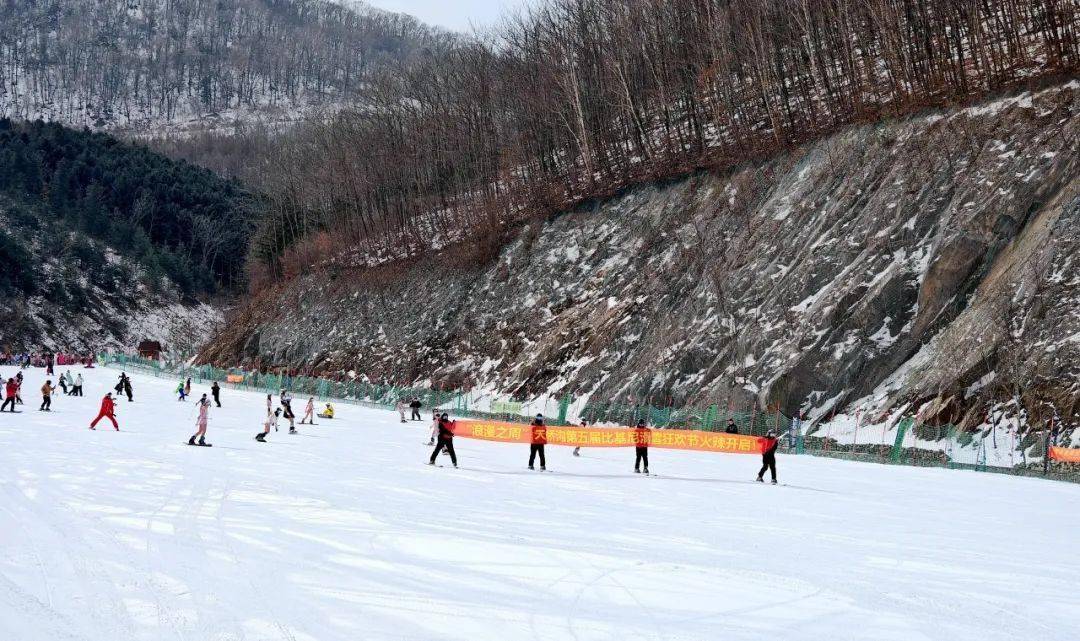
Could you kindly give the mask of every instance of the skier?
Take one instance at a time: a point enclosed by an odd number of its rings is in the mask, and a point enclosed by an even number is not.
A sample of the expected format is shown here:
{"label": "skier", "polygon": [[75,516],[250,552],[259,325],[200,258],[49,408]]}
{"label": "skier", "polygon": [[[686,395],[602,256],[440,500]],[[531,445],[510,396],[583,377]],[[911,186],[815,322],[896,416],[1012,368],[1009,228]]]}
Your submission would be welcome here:
{"label": "skier", "polygon": [[72,389],[72,395],[82,397],[83,393],[82,386],[83,388],[83,378],[80,372],[75,378]]}
{"label": "skier", "polygon": [[46,372],[47,376],[54,376],[54,354],[49,354],[46,358]]}
{"label": "skier", "polygon": [[51,397],[52,393],[55,389],[51,384],[51,380],[47,380],[41,388],[42,397],[43,399],[39,411],[51,411]]}
{"label": "skier", "polygon": [[546,434],[546,429],[542,414],[537,414],[531,424],[531,439],[528,469],[533,470],[536,456],[539,455],[541,472],[546,470],[545,449],[545,445],[547,441]]}
{"label": "skier", "polygon": [[268,410],[267,417],[264,423],[264,430],[261,432],[256,434],[255,439],[260,442],[264,442],[272,426],[275,432],[278,430],[278,419],[281,414],[281,408],[275,408],[272,412]]}
{"label": "skier", "polygon": [[430,457],[429,464],[434,465],[437,457],[442,449],[448,451],[453,465],[457,468],[457,459],[453,444],[454,428],[454,423],[449,420],[448,415],[444,413],[441,415],[438,426],[439,428],[438,441],[436,446]]}
{"label": "skier", "polygon": [[414,397],[412,401],[409,405],[412,411],[411,416],[411,420],[418,421],[422,420],[421,416],[419,411],[422,406],[422,404],[418,398]]}
{"label": "skier", "polygon": [[58,378],[58,384],[62,391],[64,395],[68,395],[68,385],[64,374],[61,374]]}
{"label": "skier", "polygon": [[305,407],[305,412],[299,424],[305,424],[305,422],[314,425],[313,419],[314,417],[314,401],[313,397],[309,397],[309,399]]}
{"label": "skier", "polygon": [[122,393],[124,381],[126,377],[126,373],[122,372],[119,377],[117,383],[114,387],[114,391],[118,396]]}
{"label": "skier", "polygon": [[8,379],[6,386],[6,397],[0,407],[0,413],[10,404],[10,412],[15,414],[15,408],[17,389],[17,384],[15,378],[12,377]]}
{"label": "skier", "polygon": [[399,414],[401,423],[406,423],[405,410],[406,412],[406,405],[403,398],[398,398],[395,408]]}
{"label": "skier", "polygon": [[644,419],[640,419],[635,429],[635,441],[636,445],[635,450],[636,454],[634,470],[635,473],[640,473],[639,465],[643,464],[643,473],[649,475],[648,462],[648,454],[649,430]]}
{"label": "skier", "polygon": [[763,452],[763,464],[757,476],[756,481],[760,482],[764,482],[763,477],[767,469],[771,472],[771,483],[775,485],[777,482],[776,463],[775,454],[779,443],[774,430],[770,429],[766,434],[765,439],[765,446]]}
{"label": "skier", "polygon": [[129,402],[133,402],[133,397],[132,386],[130,377],[125,375],[123,379],[123,390]]}
{"label": "skier", "polygon": [[293,434],[297,433],[294,422],[295,416],[291,408],[291,395],[283,387],[279,394],[279,400],[283,410],[283,417],[289,420],[289,432]]}
{"label": "skier", "polygon": [[[24,378],[22,373],[20,370],[16,375],[16,379],[15,402],[20,405],[24,404],[21,395],[21,386],[23,382]],[[27,358],[27,364],[29,361],[29,355]]]}
{"label": "skier", "polygon": [[221,408],[220,397],[220,387],[217,381],[214,381],[211,388],[212,395],[217,408]]}
{"label": "skier", "polygon": [[329,403],[327,403],[323,412],[317,414],[318,418],[333,419],[334,417],[334,410],[333,406]]}
{"label": "skier", "polygon": [[725,429],[725,433],[730,434],[740,434],[737,426],[733,419],[734,418],[729,418]]}
{"label": "skier", "polygon": [[192,387],[190,377],[186,379],[184,386],[184,393],[185,397],[190,396]]}
{"label": "skier", "polygon": [[[572,455],[576,457],[580,456],[580,452],[581,448],[580,446],[574,448]],[[583,418],[580,422],[580,427],[585,428],[587,427],[587,422]]]}
{"label": "skier", "polygon": [[439,432],[439,419],[440,421],[439,413],[436,409],[433,412],[431,429],[429,441],[428,445],[434,445]]}
{"label": "skier", "polygon": [[111,392],[105,395],[102,401],[99,413],[97,417],[92,422],[89,429],[94,430],[97,423],[103,418],[108,418],[113,424],[116,431],[120,431],[115,417],[115,407]]}
{"label": "skier", "polygon": [[175,391],[178,395],[178,401],[186,401],[188,393],[183,382],[179,382],[177,387]]}
{"label": "skier", "polygon": [[[198,409],[198,415],[196,423],[197,427],[197,432],[191,436],[188,442],[189,445],[209,446],[205,441],[205,434],[207,429],[208,415],[210,404],[205,392],[197,403]],[[198,437],[198,441],[196,444],[196,437]]]}

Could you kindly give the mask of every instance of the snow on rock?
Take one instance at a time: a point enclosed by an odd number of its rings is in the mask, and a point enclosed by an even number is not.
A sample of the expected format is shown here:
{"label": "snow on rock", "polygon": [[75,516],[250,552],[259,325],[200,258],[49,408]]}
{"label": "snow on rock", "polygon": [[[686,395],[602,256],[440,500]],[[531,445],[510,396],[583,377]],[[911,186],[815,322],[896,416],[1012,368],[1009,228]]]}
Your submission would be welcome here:
{"label": "snow on rock", "polygon": [[[377,380],[429,380],[448,388],[472,388],[527,401],[563,394],[604,402],[779,407],[788,415],[832,402],[838,412],[871,395],[875,412],[886,411],[911,397],[959,396],[1000,361],[1014,362],[1013,375],[1027,381],[1036,371],[1052,396],[1080,393],[1080,345],[1068,338],[1080,332],[1080,284],[1074,256],[1080,255],[1080,199],[1077,195],[1080,88],[1071,83],[982,105],[848,130],[769,161],[721,175],[702,173],[661,185],[645,185],[600,204],[532,223],[488,265],[463,267],[448,264],[437,256],[408,267],[398,282],[330,286],[320,273],[291,282],[286,296],[300,299],[299,314],[280,314],[280,293],[255,298],[203,353],[203,358],[230,365],[243,361],[295,365],[333,372],[356,368]],[[974,396],[1000,393],[1002,367],[998,379]],[[462,367],[462,363],[496,362],[497,368]]]}

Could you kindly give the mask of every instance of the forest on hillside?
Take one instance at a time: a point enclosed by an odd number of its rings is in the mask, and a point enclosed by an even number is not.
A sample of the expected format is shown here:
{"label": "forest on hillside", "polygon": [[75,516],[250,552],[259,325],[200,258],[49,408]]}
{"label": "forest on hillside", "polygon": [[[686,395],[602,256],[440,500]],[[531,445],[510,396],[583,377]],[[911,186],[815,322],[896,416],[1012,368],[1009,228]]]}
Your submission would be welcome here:
{"label": "forest on hillside", "polygon": [[852,124],[958,102],[1076,72],[1080,65],[1076,0],[628,0],[551,0],[489,35],[439,43],[427,55],[400,61],[372,73],[363,105],[294,131],[262,173],[273,204],[254,241],[254,280],[299,271],[348,247],[355,265],[415,256],[471,236],[494,237],[503,226],[527,216],[550,214],[643,181],[679,175],[697,168],[723,168],[764,156]]}
{"label": "forest on hillside", "polygon": [[[11,280],[7,285],[33,294],[34,283],[24,277],[34,267],[25,261],[29,230],[40,227],[34,220],[63,221],[67,230],[104,242],[124,256],[141,263],[152,277],[169,277],[185,294],[212,293],[221,289],[236,290],[243,285],[243,267],[251,232],[264,204],[233,180],[226,180],[204,168],[169,159],[146,148],[122,142],[106,134],[75,130],[53,123],[17,123],[0,118],[0,194],[14,225],[25,231],[6,235],[0,255]],[[83,260],[101,264],[106,258],[93,250],[81,251]]]}
{"label": "forest on hillside", "polygon": [[203,118],[230,111],[263,113],[275,107],[280,118],[290,119],[298,110],[337,103],[361,93],[372,70],[387,61],[405,60],[435,34],[410,16],[346,7],[327,0],[5,0],[0,18],[0,116],[32,120],[39,117],[72,124],[99,127],[130,126],[152,129],[171,121]]}

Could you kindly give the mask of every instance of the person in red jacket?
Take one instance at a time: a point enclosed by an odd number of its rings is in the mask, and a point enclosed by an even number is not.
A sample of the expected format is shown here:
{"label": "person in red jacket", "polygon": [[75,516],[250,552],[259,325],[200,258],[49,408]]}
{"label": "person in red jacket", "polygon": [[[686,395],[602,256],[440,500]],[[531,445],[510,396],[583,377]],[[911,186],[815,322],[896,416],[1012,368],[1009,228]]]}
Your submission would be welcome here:
{"label": "person in red jacket", "polygon": [[114,403],[111,392],[106,394],[102,401],[99,414],[90,425],[90,430],[96,430],[95,425],[103,418],[108,418],[112,423],[117,431],[119,431],[118,425],[115,419],[115,412]]}
{"label": "person in red jacket", "polygon": [[444,449],[449,453],[453,466],[457,468],[457,462],[456,455],[453,444],[454,429],[454,423],[450,421],[447,414],[443,413],[440,418],[438,424],[438,441],[429,461],[429,465],[434,465],[439,453]]}
{"label": "person in red jacket", "polygon": [[542,414],[537,414],[531,424],[531,436],[530,453],[528,465],[528,469],[533,470],[535,458],[539,455],[541,472],[546,470],[545,445],[547,441],[546,434],[546,428]]}
{"label": "person in red jacket", "polygon": [[11,407],[10,412],[14,414],[15,410],[16,397],[18,392],[18,384],[14,378],[9,378],[6,384],[6,397],[0,407],[0,412],[10,404]]}
{"label": "person in red jacket", "polygon": [[779,443],[775,431],[769,430],[765,437],[765,446],[763,450],[763,464],[757,476],[756,481],[760,482],[764,482],[763,477],[767,469],[771,472],[771,480],[772,484],[777,484],[776,462],[775,455]]}

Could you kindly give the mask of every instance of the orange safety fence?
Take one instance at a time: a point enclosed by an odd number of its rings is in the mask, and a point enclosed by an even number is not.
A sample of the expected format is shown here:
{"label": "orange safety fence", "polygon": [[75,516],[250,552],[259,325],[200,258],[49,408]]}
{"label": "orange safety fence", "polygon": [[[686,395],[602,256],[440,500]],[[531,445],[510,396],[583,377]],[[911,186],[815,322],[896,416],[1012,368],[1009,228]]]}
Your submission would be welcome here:
{"label": "orange safety fence", "polygon": [[647,428],[550,426],[539,427],[498,421],[474,420],[456,420],[453,430],[456,437],[511,443],[532,443],[578,447],[629,447],[644,446],[658,448],[730,453],[762,454],[769,439],[762,437],[690,430],[656,430]]}
{"label": "orange safety fence", "polygon": [[1062,462],[1076,463],[1080,463],[1080,448],[1071,448],[1055,447],[1053,446],[1049,448],[1049,454],[1051,459]]}

